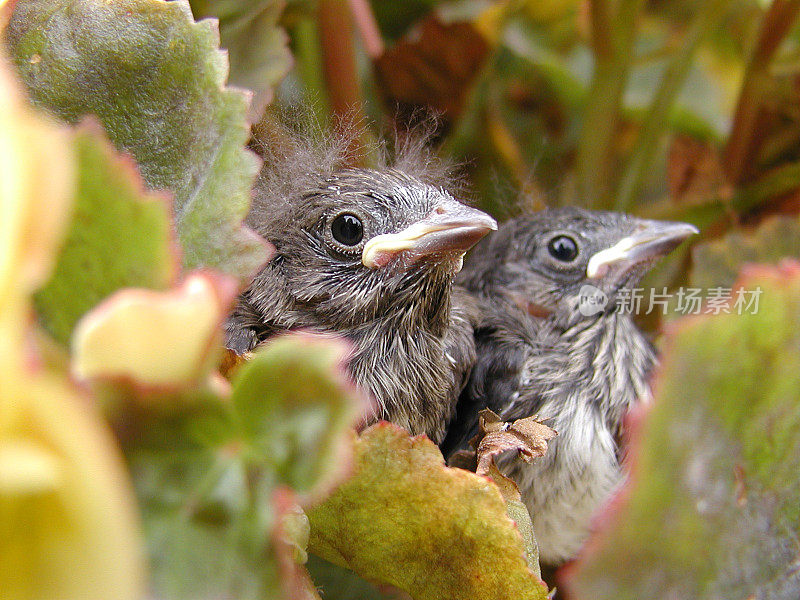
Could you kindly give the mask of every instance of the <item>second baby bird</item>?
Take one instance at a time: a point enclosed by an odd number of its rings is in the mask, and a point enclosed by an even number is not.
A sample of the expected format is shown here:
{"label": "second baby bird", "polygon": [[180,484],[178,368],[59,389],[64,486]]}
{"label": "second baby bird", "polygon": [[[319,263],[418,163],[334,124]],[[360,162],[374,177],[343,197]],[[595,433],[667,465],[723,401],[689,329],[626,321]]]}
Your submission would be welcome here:
{"label": "second baby bird", "polygon": [[481,300],[483,318],[476,330],[479,356],[442,449],[447,454],[462,447],[477,431],[478,411],[488,406],[506,421],[537,415],[558,432],[544,456],[530,464],[506,456],[502,465],[517,481],[532,518],[543,565],[555,566],[574,557],[588,534],[593,513],[606,502],[623,479],[619,441],[626,413],[649,396],[648,379],[656,359],[653,347],[636,325],[624,301],[653,263],[698,230],[688,224],[644,220],[618,213],[562,208],[525,215],[504,223],[498,232],[475,249],[463,272],[462,283]]}

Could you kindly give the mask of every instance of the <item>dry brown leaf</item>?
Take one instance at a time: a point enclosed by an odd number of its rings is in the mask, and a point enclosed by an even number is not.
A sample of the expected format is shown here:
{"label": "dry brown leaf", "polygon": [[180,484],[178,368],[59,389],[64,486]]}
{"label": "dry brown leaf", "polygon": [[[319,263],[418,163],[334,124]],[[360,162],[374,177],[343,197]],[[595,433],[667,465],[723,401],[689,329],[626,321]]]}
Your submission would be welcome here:
{"label": "dry brown leaf", "polygon": [[527,462],[544,455],[547,450],[547,441],[558,435],[556,431],[538,421],[536,416],[524,418],[511,422],[503,422],[498,415],[487,408],[480,412],[480,425],[483,436],[477,446],[478,463],[476,473],[494,478],[490,472],[491,464],[496,456],[508,451],[516,451],[519,458]]}
{"label": "dry brown leaf", "polygon": [[230,381],[242,365],[245,364],[252,355],[251,353],[240,355],[230,349],[226,348],[223,352],[218,368],[221,375]]}
{"label": "dry brown leaf", "polygon": [[726,183],[719,151],[709,144],[687,136],[676,136],[669,149],[667,161],[667,176],[670,199],[675,203],[685,205],[698,205],[729,195],[730,191]]}
{"label": "dry brown leaf", "polygon": [[507,513],[515,522],[525,542],[526,552],[529,567],[540,578],[541,573],[538,561],[538,547],[530,516],[515,482],[500,471],[495,462],[495,457],[505,452],[516,451],[517,457],[527,462],[544,455],[547,450],[547,441],[558,435],[556,431],[538,421],[536,416],[521,419],[511,422],[505,422],[495,413],[487,408],[479,412],[479,424],[481,433],[470,442],[476,449],[477,466],[476,473],[491,478],[499,490],[507,506]]}
{"label": "dry brown leaf", "polygon": [[379,57],[374,64],[378,80],[387,103],[392,107],[397,107],[400,119],[406,124],[422,111],[433,109],[442,113],[445,120],[451,121],[462,111],[469,88],[474,81],[489,51],[489,45],[483,35],[470,23],[460,22],[445,24],[433,15],[422,21],[417,35],[406,37]]}

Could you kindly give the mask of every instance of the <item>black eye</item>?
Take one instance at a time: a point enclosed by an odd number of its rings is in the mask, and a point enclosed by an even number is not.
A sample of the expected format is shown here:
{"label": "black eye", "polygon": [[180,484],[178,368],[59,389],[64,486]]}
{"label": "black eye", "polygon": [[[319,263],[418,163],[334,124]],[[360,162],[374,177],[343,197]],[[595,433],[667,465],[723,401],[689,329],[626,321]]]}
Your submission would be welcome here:
{"label": "black eye", "polygon": [[334,219],[331,224],[331,233],[334,239],[340,243],[347,246],[355,246],[359,244],[363,238],[363,226],[361,220],[357,217],[351,214],[341,214]]}
{"label": "black eye", "polygon": [[551,256],[562,262],[570,262],[574,260],[578,254],[578,248],[576,242],[571,238],[567,236],[559,236],[552,239],[548,245],[548,250]]}

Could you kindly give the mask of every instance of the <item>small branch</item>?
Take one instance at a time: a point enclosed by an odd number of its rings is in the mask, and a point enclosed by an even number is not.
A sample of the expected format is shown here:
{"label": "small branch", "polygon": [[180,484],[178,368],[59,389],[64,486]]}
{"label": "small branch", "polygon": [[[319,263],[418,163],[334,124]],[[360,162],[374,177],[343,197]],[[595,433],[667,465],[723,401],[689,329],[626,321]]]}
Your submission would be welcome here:
{"label": "small branch", "polygon": [[674,55],[664,74],[647,113],[642,123],[642,127],[615,195],[615,210],[626,210],[633,204],[651,167],[663,134],[669,124],[669,114],[673,107],[678,94],[682,88],[698,46],[721,22],[719,16],[730,0],[707,0],[696,14],[682,43],[681,49]]}
{"label": "small branch", "polygon": [[800,0],[774,0],[763,19],[756,45],[746,71],[735,114],[732,129],[725,152],[724,166],[731,183],[738,184],[742,182],[747,168],[758,147],[757,123],[765,90],[769,81],[769,67],[775,53],[795,22],[800,6]]}
{"label": "small branch", "polygon": [[[362,125],[365,121],[363,107],[364,103],[360,89],[353,32],[353,24],[346,0],[318,0],[318,23],[322,53],[323,71],[332,113],[336,116],[342,127],[347,128],[353,124]],[[363,140],[356,140],[350,151],[353,165],[364,163],[366,146]]]}
{"label": "small branch", "polygon": [[[633,55],[637,18],[644,4],[644,0],[620,0],[616,14],[611,15],[611,3],[607,0],[592,0],[592,15],[594,43],[598,46],[592,83],[586,98],[582,130],[577,149],[576,170],[579,199],[583,204],[596,207],[607,205],[613,188],[613,170],[615,159],[614,143],[619,122],[623,95],[628,79],[628,74]],[[608,53],[604,45],[607,35],[610,40],[612,51]],[[609,27],[613,22],[613,28],[609,32]]]}
{"label": "small branch", "polygon": [[590,2],[590,11],[592,42],[594,52],[597,60],[606,59],[610,59],[613,55],[613,46],[611,38],[613,23],[611,12],[611,6],[609,0],[596,0]]}
{"label": "small branch", "polygon": [[751,210],[768,201],[797,190],[800,179],[800,162],[790,162],[774,169],[762,176],[755,182],[737,191],[730,203],[731,208],[740,213]]}

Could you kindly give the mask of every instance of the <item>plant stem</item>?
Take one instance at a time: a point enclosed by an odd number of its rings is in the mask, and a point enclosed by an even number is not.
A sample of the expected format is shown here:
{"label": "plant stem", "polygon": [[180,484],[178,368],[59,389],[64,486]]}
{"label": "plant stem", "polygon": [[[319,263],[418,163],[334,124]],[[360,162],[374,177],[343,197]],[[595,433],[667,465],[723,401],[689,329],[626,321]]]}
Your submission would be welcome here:
{"label": "plant stem", "polygon": [[370,5],[369,0],[349,0],[350,8],[352,15],[361,38],[364,49],[370,59],[375,60],[383,54],[385,49],[383,40],[376,20],[374,14]]}
{"label": "plant stem", "polygon": [[592,14],[593,42],[596,53],[593,80],[586,98],[582,130],[577,149],[576,170],[579,202],[593,207],[607,205],[613,185],[612,176],[615,157],[614,140],[618,125],[623,95],[633,54],[636,21],[645,0],[620,0],[616,11],[613,15],[611,0],[592,0],[591,5]]}
{"label": "plant stem", "polygon": [[782,196],[797,189],[800,181],[800,162],[792,162],[780,166],[760,177],[757,181],[738,190],[731,201],[731,207],[738,212],[745,212],[754,208],[769,200]]}
{"label": "plant stem", "polygon": [[294,47],[297,73],[303,85],[305,105],[312,107],[316,122],[322,125],[327,125],[330,114],[330,110],[324,76],[319,58],[322,53],[318,30],[310,19],[301,19],[293,29],[292,36],[295,42]]}
{"label": "plant stem", "polygon": [[725,152],[724,168],[731,183],[738,184],[745,178],[746,170],[758,148],[759,137],[757,127],[757,122],[764,94],[769,82],[769,66],[780,44],[790,31],[800,9],[800,0],[774,0],[763,19],[756,45],[746,71],[735,114],[732,129]]}
{"label": "plant stem", "polygon": [[[363,124],[365,120],[357,67],[356,52],[353,36],[353,25],[350,11],[346,0],[318,0],[318,24],[322,49],[323,74],[326,82],[331,109],[341,126],[346,129],[353,124]],[[351,163],[355,165],[363,163],[366,151],[364,140],[355,140],[350,149]]]}
{"label": "plant stem", "polygon": [[642,127],[618,187],[614,204],[616,210],[625,210],[630,208],[639,193],[653,162],[660,141],[669,124],[669,115],[678,94],[682,88],[698,46],[720,23],[720,12],[729,4],[729,0],[706,0],[696,14],[682,43],[682,47],[673,57],[665,71],[657,91],[642,123]]}

